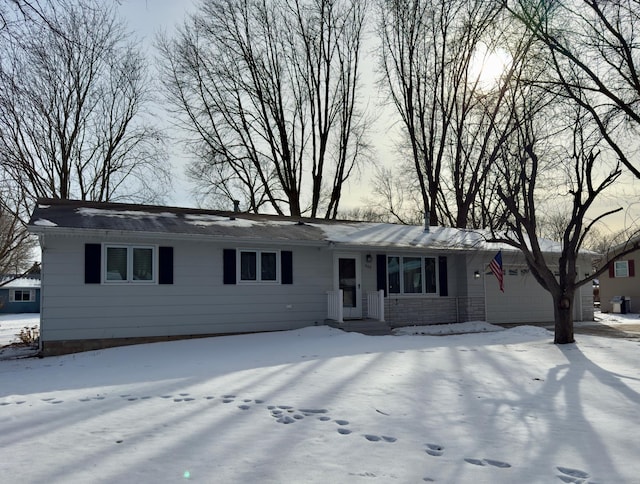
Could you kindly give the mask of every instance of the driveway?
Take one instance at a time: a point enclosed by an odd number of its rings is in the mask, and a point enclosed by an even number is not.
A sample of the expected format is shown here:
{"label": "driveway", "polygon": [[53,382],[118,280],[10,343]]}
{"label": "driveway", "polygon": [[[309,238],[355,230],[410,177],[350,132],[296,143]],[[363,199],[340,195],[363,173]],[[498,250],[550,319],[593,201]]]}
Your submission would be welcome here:
{"label": "driveway", "polygon": [[[597,310],[593,321],[582,321],[574,323],[574,334],[578,335],[582,334],[625,339],[633,341],[640,341],[640,314],[623,314],[601,313]],[[538,323],[532,325],[544,327],[552,332],[554,329],[554,323]],[[524,324],[519,324],[500,324],[500,326],[507,327],[512,327]]]}

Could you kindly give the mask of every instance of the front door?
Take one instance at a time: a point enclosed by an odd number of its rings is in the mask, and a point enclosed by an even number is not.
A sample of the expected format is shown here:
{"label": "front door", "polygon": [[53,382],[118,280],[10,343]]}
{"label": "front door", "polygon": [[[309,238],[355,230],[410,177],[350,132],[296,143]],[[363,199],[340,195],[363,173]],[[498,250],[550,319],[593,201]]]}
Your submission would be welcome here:
{"label": "front door", "polygon": [[360,274],[360,259],[359,255],[337,254],[335,259],[334,272],[337,276],[337,289],[343,290],[343,317],[349,319],[362,318],[362,304]]}

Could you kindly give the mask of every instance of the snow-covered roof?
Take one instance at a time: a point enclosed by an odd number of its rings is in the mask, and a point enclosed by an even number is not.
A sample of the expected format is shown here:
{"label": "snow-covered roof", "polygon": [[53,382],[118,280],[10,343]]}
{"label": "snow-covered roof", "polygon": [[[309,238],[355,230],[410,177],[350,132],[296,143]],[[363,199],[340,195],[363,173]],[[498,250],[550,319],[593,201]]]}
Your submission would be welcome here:
{"label": "snow-covered roof", "polygon": [[[10,289],[23,288],[40,288],[41,283],[40,279],[24,277],[23,278],[19,278],[1,286],[0,287],[1,289],[5,289],[10,288]],[[0,277],[0,283],[1,283],[8,279],[7,277]]]}
{"label": "snow-covered roof", "polygon": [[[56,200],[49,199],[38,202],[29,224],[30,230],[34,233],[62,232],[84,230],[89,231],[132,232],[149,236],[157,235],[166,238],[190,236],[221,240],[265,241],[361,248],[397,248],[448,251],[456,250],[477,251],[516,250],[503,244],[487,242],[488,234],[477,230],[440,227],[430,227],[427,232],[424,227],[384,223],[316,219],[159,206]],[[561,249],[558,243],[543,241],[543,251],[556,252]]]}

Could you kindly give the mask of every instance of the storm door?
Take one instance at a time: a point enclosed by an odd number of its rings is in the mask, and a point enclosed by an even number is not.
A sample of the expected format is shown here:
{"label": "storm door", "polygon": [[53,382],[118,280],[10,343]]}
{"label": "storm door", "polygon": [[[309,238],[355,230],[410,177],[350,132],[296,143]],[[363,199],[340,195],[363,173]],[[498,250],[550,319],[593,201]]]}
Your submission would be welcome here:
{"label": "storm door", "polygon": [[359,255],[355,255],[337,254],[334,266],[337,277],[337,288],[343,290],[343,317],[347,319],[354,319],[362,317],[362,303],[360,273],[360,260]]}

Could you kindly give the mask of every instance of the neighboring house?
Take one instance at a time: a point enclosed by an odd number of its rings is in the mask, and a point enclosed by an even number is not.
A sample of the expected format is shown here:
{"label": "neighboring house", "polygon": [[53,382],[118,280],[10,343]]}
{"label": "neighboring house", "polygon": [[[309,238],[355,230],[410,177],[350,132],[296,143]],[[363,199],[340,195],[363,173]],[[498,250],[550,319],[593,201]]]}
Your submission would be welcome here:
{"label": "neighboring house", "polygon": [[[28,225],[31,232],[38,235],[42,251],[42,277],[41,346],[44,355],[117,345],[198,336],[284,330],[350,319],[369,318],[387,321],[390,326],[416,325],[484,320],[491,322],[553,322],[553,301],[529,273],[522,255],[510,247],[487,243],[481,233],[471,230],[346,221],[336,221],[164,207],[71,201],[40,200]],[[580,293],[576,306],[576,319],[593,319],[593,296],[590,288]],[[499,291],[497,281],[487,266],[499,249],[503,251],[504,293]],[[558,244],[547,243],[550,264],[557,264]],[[591,258],[585,254],[580,266],[587,274],[591,267]]]}
{"label": "neighboring house", "polygon": [[[640,312],[640,276],[636,275],[635,261],[640,259],[640,250],[636,250],[613,262],[609,263],[608,270],[599,276],[599,285],[600,307],[602,312],[612,312],[614,309],[612,302],[616,297],[625,297],[625,312],[634,313]],[[623,244],[612,249],[613,256],[628,244]],[[618,304],[616,310],[622,309]]]}
{"label": "neighboring house", "polygon": [[0,314],[19,313],[38,313],[40,310],[40,279],[36,277],[23,277],[15,279],[11,276],[0,276],[0,283],[9,280],[11,281],[6,284],[0,286]]}

